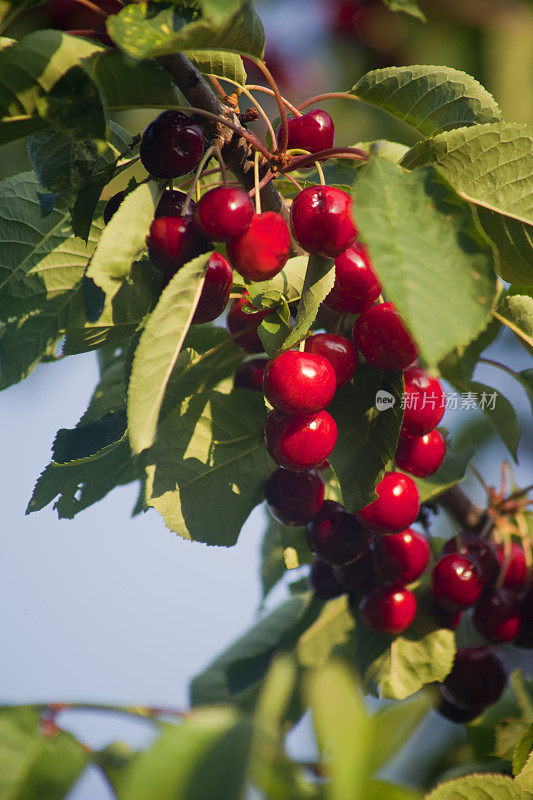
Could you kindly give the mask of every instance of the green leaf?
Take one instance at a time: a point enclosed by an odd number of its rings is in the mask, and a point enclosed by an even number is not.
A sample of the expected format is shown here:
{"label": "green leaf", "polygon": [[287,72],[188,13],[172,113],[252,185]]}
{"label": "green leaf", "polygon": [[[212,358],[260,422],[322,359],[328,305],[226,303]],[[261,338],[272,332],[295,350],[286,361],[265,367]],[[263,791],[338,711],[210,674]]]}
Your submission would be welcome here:
{"label": "green leaf", "polygon": [[191,62],[202,74],[211,75],[219,79],[227,78],[238,83],[242,86],[246,85],[247,76],[241,56],[235,53],[220,51],[222,50],[185,50],[184,54]]}
{"label": "green leaf", "polygon": [[[350,513],[355,513],[372,500],[374,488],[382,476],[384,469],[394,456],[403,414],[400,405],[400,399],[403,389],[402,375],[398,372],[381,372],[367,365],[360,365],[352,382],[338,390],[328,409],[336,421],[340,434],[329,460],[339,480],[344,504]],[[376,407],[376,394],[385,393],[379,397],[392,396],[391,405],[380,412]]]}
{"label": "green leaf", "polygon": [[470,380],[472,377],[480,357],[486,348],[494,342],[501,329],[501,324],[497,319],[492,319],[486,328],[481,332],[477,338],[472,341],[466,346],[459,346],[453,351],[439,364],[439,368],[443,376],[451,381],[454,376],[460,380]]}
{"label": "green leaf", "polygon": [[284,348],[288,349],[299,343],[305,336],[315,319],[320,305],[332,288],[334,283],[334,260],[310,255],[303,285],[301,298],[299,303],[294,327],[284,343]]}
{"label": "green leaf", "polygon": [[335,647],[346,643],[349,639],[350,634],[354,627],[354,620],[349,610],[347,595],[343,595],[326,603],[316,621],[303,633],[298,642],[297,649],[298,660],[304,667],[321,667],[326,663]]}
{"label": "green leaf", "polygon": [[282,348],[284,342],[291,331],[290,320],[290,311],[287,303],[282,303],[282,305],[266,317],[261,323],[258,328],[258,334],[266,353],[272,357]]}
{"label": "green leaf", "polygon": [[425,503],[433,500],[445,491],[463,480],[469,463],[475,454],[475,450],[472,448],[459,451],[452,451],[448,450],[444,462],[434,474],[427,478],[413,478],[418,488],[421,503]]}
{"label": "green leaf", "polygon": [[530,723],[524,731],[520,739],[514,748],[512,765],[513,763],[513,774],[515,775],[520,772],[524,768],[533,749],[533,723]]}
{"label": "green leaf", "polygon": [[261,546],[261,577],[263,592],[263,599],[285,574],[287,570],[295,569],[304,564],[309,564],[314,560],[307,543],[304,528],[288,527],[281,524],[269,514],[267,527],[264,534]]}
{"label": "green leaf", "polygon": [[124,52],[138,60],[173,54],[177,51],[206,49],[211,50],[231,51],[255,57],[262,58],[264,49],[264,30],[250,0],[229,0],[221,6],[206,0],[199,0],[200,14],[189,22],[182,10],[173,5],[159,4],[150,10],[144,5],[127,7],[118,14],[108,18],[107,29],[111,37]]}
{"label": "green leaf", "polygon": [[400,750],[405,746],[409,739],[431,708],[429,694],[422,693],[400,704],[396,703],[389,705],[377,711],[373,718],[376,729],[376,747],[372,759],[372,771],[376,771],[382,767]]}
{"label": "green leaf", "polygon": [[452,350],[475,339],[489,322],[495,287],[491,250],[481,246],[472,236],[473,219],[467,204],[460,204],[432,168],[422,168],[408,174],[387,160],[377,158],[361,170],[353,190],[355,215],[363,238],[368,248],[376,271],[390,300],[394,302],[418,344],[422,356],[432,368]]}
{"label": "green leaf", "polygon": [[515,784],[521,788],[527,796],[530,799],[533,794],[533,753],[530,753],[525,765],[515,779]]}
{"label": "green leaf", "polygon": [[527,347],[528,351],[533,353],[533,294],[521,294],[519,287],[515,291],[512,286],[511,292],[502,298],[496,310],[497,319],[514,333],[520,343]]}
{"label": "green leaf", "polygon": [[501,112],[492,96],[472,77],[466,73],[448,67],[430,66],[391,67],[370,71],[355,84],[351,91],[358,99],[377,107],[405,122],[426,138],[447,130],[464,126],[496,122],[502,119]]}
{"label": "green leaf", "polygon": [[477,206],[477,216],[483,231],[496,248],[498,255],[498,261],[497,272],[505,281],[532,286],[533,284],[533,226],[483,207]]}
{"label": "green leaf", "polygon": [[384,0],[385,4],[390,10],[398,12],[403,12],[424,22],[427,22],[426,17],[419,6],[417,0]]}
{"label": "green leaf", "polygon": [[308,262],[308,256],[297,256],[288,260],[283,270],[270,280],[248,284],[247,288],[252,302],[258,308],[269,305],[268,300],[277,303],[282,296],[289,303],[300,299],[304,284]]}
{"label": "green leaf", "polygon": [[169,73],[154,61],[143,63],[133,63],[119,51],[104,49],[89,58],[87,68],[98,86],[110,111],[115,111],[133,108],[164,108],[169,106],[183,104],[183,99]]}
{"label": "green leaf", "polygon": [[474,774],[444,783],[440,785],[426,796],[425,800],[485,800],[489,797],[493,800],[527,800],[531,796],[524,791],[509,776],[486,774]]}

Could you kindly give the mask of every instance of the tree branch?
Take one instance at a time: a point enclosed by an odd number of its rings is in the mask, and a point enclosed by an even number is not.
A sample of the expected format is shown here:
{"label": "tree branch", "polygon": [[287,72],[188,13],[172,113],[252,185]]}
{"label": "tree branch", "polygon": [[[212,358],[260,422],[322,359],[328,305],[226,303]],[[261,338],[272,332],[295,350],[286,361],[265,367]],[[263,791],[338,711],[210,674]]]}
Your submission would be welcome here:
{"label": "tree branch", "polygon": [[462,529],[478,530],[484,526],[486,519],[486,512],[474,504],[464,493],[458,486],[454,486],[443,493],[436,499],[436,503],[446,511],[458,522]]}

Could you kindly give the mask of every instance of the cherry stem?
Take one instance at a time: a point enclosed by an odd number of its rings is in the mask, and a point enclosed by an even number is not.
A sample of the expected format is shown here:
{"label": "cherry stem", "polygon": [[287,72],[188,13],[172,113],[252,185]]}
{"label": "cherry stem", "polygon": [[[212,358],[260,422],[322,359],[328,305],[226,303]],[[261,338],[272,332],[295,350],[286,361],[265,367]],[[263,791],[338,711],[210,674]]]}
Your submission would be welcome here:
{"label": "cherry stem", "polygon": [[306,166],[318,160],[323,160],[329,158],[345,158],[357,160],[362,160],[366,161],[369,157],[368,153],[357,148],[332,148],[325,150],[319,151],[308,156],[304,156],[292,160],[286,168],[280,171],[284,173]]}
{"label": "cherry stem", "polygon": [[289,174],[288,173],[284,174],[284,177],[297,187],[299,191],[303,191],[303,187]]}
{"label": "cherry stem", "polygon": [[191,106],[173,106],[172,108],[176,110],[180,110],[203,116],[211,120],[227,127],[236,132],[243,138],[253,147],[261,153],[267,160],[271,160],[272,155],[268,149],[262,145],[258,138],[253,134],[248,132],[239,126],[220,115],[215,114],[200,108]]}
{"label": "cherry stem", "polygon": [[224,99],[227,97],[227,94],[221,85],[219,81],[215,76],[210,74],[208,77],[211,82],[216,90],[220,97]]}
{"label": "cherry stem", "polygon": [[477,479],[487,494],[489,494],[489,488],[487,484],[475,466],[471,462],[467,465],[473,474]]}
{"label": "cherry stem", "polygon": [[220,170],[222,174],[222,181],[224,186],[228,185],[227,184],[227,172],[225,163],[222,157],[221,151],[218,146],[213,147],[213,152],[220,166]]}
{"label": "cherry stem", "polygon": [[50,713],[54,716],[60,712],[76,710],[85,711],[100,711],[123,714],[126,714],[149,719],[154,719],[160,716],[168,716],[180,718],[184,718],[188,716],[187,712],[183,712],[178,710],[169,708],[147,707],[136,706],[134,707],[86,703],[70,702],[63,703],[54,703],[38,704],[36,707]]}
{"label": "cherry stem", "polygon": [[358,101],[357,96],[351,94],[346,92],[333,92],[331,93],[326,93],[315,96],[307,100],[298,106],[298,109],[301,113],[302,109],[307,107],[323,100],[334,99],[348,99],[354,101]]}
{"label": "cherry stem", "polygon": [[96,13],[106,18],[108,17],[108,13],[89,0],[75,0],[75,2],[85,6]]}
{"label": "cherry stem", "polygon": [[256,151],[254,159],[254,187],[253,191],[255,192],[255,208],[256,214],[261,214],[260,182],[259,175],[259,153]]}
{"label": "cherry stem", "polygon": [[223,80],[238,88],[243,94],[245,94],[255,107],[267,126],[269,132],[274,143],[276,139],[274,130],[269,118],[262,106],[253,96],[246,86],[245,88],[239,83],[228,78],[224,77]]}
{"label": "cherry stem", "polygon": [[209,146],[199,164],[195,172],[192,182],[185,199],[182,210],[182,215],[185,216],[187,212],[193,194],[198,185],[201,174],[204,167],[214,154],[215,148],[214,146]]}
{"label": "cherry stem", "polygon": [[[269,170],[267,172],[259,182],[257,187],[259,192],[274,178],[274,174]],[[248,193],[250,197],[254,196],[256,192],[256,188],[255,187]]]}
{"label": "cherry stem", "polygon": [[249,58],[256,64],[263,73],[273,92],[278,105],[281,121],[281,138],[278,152],[285,152],[288,142],[288,120],[284,102],[276,82],[272,75],[262,60],[252,57]]}
{"label": "cherry stem", "polygon": [[[273,90],[263,86],[246,84],[245,88],[251,91],[257,91],[265,93],[271,96],[275,96]],[[285,106],[296,116],[302,116],[302,114],[297,107],[292,104],[285,98],[282,95],[281,98]]]}
{"label": "cherry stem", "polygon": [[515,378],[518,378],[518,374],[513,370],[505,365],[499,362],[484,357],[480,357],[478,361],[486,364],[500,369]]}
{"label": "cherry stem", "polygon": [[319,176],[320,184],[324,187],[326,183],[324,173],[320,164],[319,161],[315,161],[315,166]]}

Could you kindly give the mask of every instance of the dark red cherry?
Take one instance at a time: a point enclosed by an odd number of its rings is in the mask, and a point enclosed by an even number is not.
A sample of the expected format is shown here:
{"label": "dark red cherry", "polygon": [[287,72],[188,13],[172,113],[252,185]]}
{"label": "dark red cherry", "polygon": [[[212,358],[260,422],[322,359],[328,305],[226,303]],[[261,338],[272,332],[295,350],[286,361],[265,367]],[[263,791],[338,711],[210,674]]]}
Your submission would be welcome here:
{"label": "dark red cherry", "polygon": [[492,642],[509,642],[515,638],[520,628],[520,601],[512,590],[503,587],[490,589],[483,594],[474,609],[473,618],[474,625],[484,638]]}
{"label": "dark red cherry", "polygon": [[404,370],[404,414],[401,431],[404,436],[422,436],[433,430],[439,423],[443,416],[445,408],[445,397],[441,386],[438,380],[433,378],[420,367],[410,367]]}
{"label": "dark red cherry", "polygon": [[431,609],[431,615],[439,627],[446,628],[452,630],[456,630],[458,627],[462,618],[462,612],[457,610],[451,610],[438,605],[435,601]]}
{"label": "dark red cherry", "polygon": [[294,236],[303,249],[310,253],[327,258],[336,258],[354,242],[358,234],[352,218],[352,201],[349,195],[342,190],[329,186],[316,185],[305,189],[296,196],[291,207],[291,223]]}
{"label": "dark red cherry", "polygon": [[415,617],[417,606],[415,596],[401,584],[395,584],[391,586],[378,586],[373,589],[361,599],[359,606],[361,617],[365,624],[372,630],[379,633],[399,634],[409,627]]}
{"label": "dark red cherry", "polygon": [[417,477],[423,478],[433,475],[441,465],[444,459],[446,448],[445,440],[438,430],[434,430],[423,436],[408,437],[400,436],[395,457],[395,463],[397,467]]}
{"label": "dark red cherry", "polygon": [[155,217],[172,216],[193,216],[196,204],[191,198],[187,208],[187,212],[183,215],[183,208],[187,195],[179,190],[167,189],[162,194],[155,211]]}
{"label": "dark red cherry", "polygon": [[268,361],[268,357],[257,357],[243,363],[237,368],[234,378],[234,388],[239,389],[246,389],[258,391],[262,391],[264,369]]}
{"label": "dark red cherry", "polygon": [[107,225],[120,206],[126,195],[125,190],[121,190],[111,197],[108,201],[105,207],[103,212],[103,216],[104,224]]}
{"label": "dark red cherry", "polygon": [[441,686],[443,696],[450,702],[466,709],[482,709],[495,703],[501,696],[506,686],[507,676],[503,663],[494,649],[488,646],[469,646],[457,650],[453,668]]}
{"label": "dark red cherry", "polygon": [[190,216],[182,217],[169,216],[155,218],[151,224],[147,244],[148,254],[155,265],[164,272],[173,274],[188,261],[211,249],[211,244],[201,233]]}
{"label": "dark red cherry", "polygon": [[232,265],[246,280],[255,281],[261,281],[268,280],[278,274],[286,264],[290,253],[290,234],[287,225],[282,217],[275,212],[266,212],[253,215],[251,223],[245,233],[229,241],[227,247],[228,257]]}
{"label": "dark red cherry", "polygon": [[345,589],[339,584],[334,575],[332,567],[324,562],[317,558],[312,563],[308,581],[310,589],[317,598],[323,600],[329,600],[339,596],[345,593]]}
{"label": "dark red cherry", "polygon": [[180,111],[172,110],[165,110],[149,124],[145,130],[141,141],[140,150],[141,162],[148,173],[159,178],[175,178],[191,172],[199,163],[203,154],[205,142],[202,130],[190,117]]}
{"label": "dark red cherry", "polygon": [[374,306],[361,314],[354,324],[353,333],[354,342],[356,347],[368,363],[377,368],[384,370],[403,369],[412,363],[418,356],[418,349],[411,337],[401,317],[392,303],[386,302]]}
{"label": "dark red cherry", "polygon": [[507,564],[503,580],[503,586],[509,588],[522,585],[527,582],[528,572],[523,549],[519,544],[512,542],[510,548],[509,556],[506,559],[504,546],[500,544],[496,546],[496,550],[500,568],[503,568],[504,560]]}
{"label": "dark red cherry", "polygon": [[233,272],[229,263],[223,256],[216,252],[210,256],[206,272],[204,284],[196,310],[192,320],[192,324],[200,324],[212,321],[222,314],[228,302],[233,282]]}
{"label": "dark red cherry", "polygon": [[387,583],[410,583],[418,578],[425,570],[429,560],[430,550],[428,542],[424,535],[409,528],[401,533],[373,537],[370,546],[373,564],[377,574],[381,580]]}
{"label": "dark red cherry", "polygon": [[324,305],[331,310],[341,313],[361,313],[372,307],[382,291],[382,286],[372,268],[366,246],[359,242],[355,242],[335,259],[335,281],[332,289],[324,301]]}
{"label": "dark red cherry", "polygon": [[[302,149],[313,153],[333,147],[335,133],[333,120],[327,112],[316,109],[288,120],[288,149]],[[277,147],[281,146],[282,127],[280,123],[276,132]]]}
{"label": "dark red cherry", "polygon": [[477,534],[471,531],[463,531],[459,537],[454,537],[446,542],[443,547],[441,553],[441,557],[453,553],[458,553],[466,556],[474,562],[478,568],[482,580],[485,585],[491,583],[496,579],[499,569],[498,559],[494,548],[488,540],[482,538]]}
{"label": "dark red cherry", "polygon": [[351,380],[358,366],[358,359],[356,350],[352,343],[343,337],[333,334],[325,333],[323,334],[316,334],[308,338],[305,343],[305,352],[315,354],[325,358],[332,364],[336,377],[336,384],[337,388],[344,385]]}
{"label": "dark red cherry", "polygon": [[271,474],[265,486],[265,495],[271,514],[283,524],[290,526],[298,526],[303,525],[313,520],[320,511],[324,501],[324,482],[319,471],[315,469],[305,472],[293,472],[280,467]]}
{"label": "dark red cherry", "polygon": [[266,447],[270,455],[278,465],[294,471],[306,471],[314,468],[330,455],[335,445],[337,437],[337,428],[334,420],[328,412],[324,411],[309,415],[286,415],[273,411],[267,415],[265,430]]}
{"label": "dark red cherry", "polygon": [[265,309],[259,310],[254,307],[245,296],[233,301],[228,312],[227,319],[227,329],[235,344],[248,353],[256,353],[264,351],[262,343],[257,332],[257,330],[263,319],[271,313],[271,309]]}
{"label": "dark red cherry", "polygon": [[387,534],[400,532],[405,530],[415,521],[420,507],[418,490],[415,483],[410,477],[398,472],[387,472],[376,488],[377,499],[359,511],[358,515],[361,521],[373,534]]}
{"label": "dark red cherry", "polygon": [[334,566],[340,566],[359,559],[368,551],[369,541],[369,535],[354,515],[348,513],[342,505],[334,501],[326,500],[318,514],[307,527],[307,540],[310,550],[322,560]]}
{"label": "dark red cherry", "polygon": [[442,694],[442,688],[440,687],[440,697],[437,710],[440,715],[453,722],[460,724],[464,724],[473,720],[482,714],[485,708],[486,707],[472,708],[465,708],[450,702]]}
{"label": "dark red cherry", "polygon": [[533,583],[530,583],[521,603],[521,620],[520,629],[514,643],[520,647],[529,649],[533,647]]}
{"label": "dark red cherry", "polygon": [[248,194],[243,190],[237,187],[219,186],[205,193],[201,198],[195,211],[195,220],[199,226],[209,238],[215,241],[227,242],[236,237],[242,236],[249,228],[254,214],[254,210]]}
{"label": "dark red cherry", "polygon": [[330,362],[322,356],[288,349],[270,361],[265,369],[263,383],[263,389],[267,399],[275,409],[286,414],[310,414],[324,409],[330,402],[335,394],[336,384],[335,372]]}
{"label": "dark red cherry", "polygon": [[334,568],[334,574],[339,583],[343,586],[346,591],[353,593],[367,592],[375,586],[377,582],[377,578],[369,551],[360,558],[345,565]]}
{"label": "dark red cherry", "polygon": [[449,554],[438,561],[433,571],[432,582],[433,594],[439,604],[450,609],[464,609],[476,603],[480,596],[483,588],[483,581],[479,570],[474,561],[467,557],[459,554]]}

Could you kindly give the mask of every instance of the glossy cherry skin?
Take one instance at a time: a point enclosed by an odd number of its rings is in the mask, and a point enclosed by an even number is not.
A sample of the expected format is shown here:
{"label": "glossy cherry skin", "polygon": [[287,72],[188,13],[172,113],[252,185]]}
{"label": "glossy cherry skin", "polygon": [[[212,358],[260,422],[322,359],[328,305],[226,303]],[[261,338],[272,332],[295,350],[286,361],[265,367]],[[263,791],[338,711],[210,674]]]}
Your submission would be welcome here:
{"label": "glossy cherry skin", "polygon": [[172,110],[165,110],[150,123],[144,131],[140,147],[141,162],[148,173],[159,178],[175,178],[190,172],[197,166],[203,154],[205,142],[202,130],[190,117],[180,111]]}
{"label": "glossy cherry skin", "polygon": [[349,195],[342,190],[327,186],[316,185],[305,189],[296,196],[291,206],[291,223],[294,236],[303,249],[310,253],[327,258],[336,258],[354,242],[358,234],[352,218],[352,201]]}
{"label": "glossy cherry skin", "polygon": [[462,531],[460,538],[454,537],[446,542],[443,547],[441,553],[441,557],[452,553],[459,553],[466,556],[474,562],[478,568],[482,580],[485,585],[493,582],[497,577],[499,569],[499,564],[495,549],[489,541],[470,531]]}
{"label": "glossy cherry skin", "polygon": [[324,562],[317,558],[312,563],[308,581],[310,589],[317,598],[323,600],[329,600],[344,594],[346,590],[339,584],[334,575],[332,567]]}
{"label": "glossy cherry skin", "polygon": [[324,301],[324,305],[331,310],[341,313],[348,313],[359,314],[369,309],[375,303],[382,291],[382,286],[372,268],[366,246],[359,242],[355,242],[335,259],[335,281],[332,289]]}
{"label": "glossy cherry skin", "polygon": [[420,367],[410,367],[404,370],[404,391],[405,405],[401,431],[404,436],[423,436],[433,430],[439,423],[443,416],[445,408],[445,397],[441,386],[438,380],[433,378]]}
{"label": "glossy cherry skin", "polygon": [[[333,147],[335,132],[333,120],[327,112],[315,109],[300,116],[288,119],[288,149],[302,149],[313,153]],[[277,147],[281,146],[282,127],[280,123],[276,132]]]}
{"label": "glossy cherry skin", "polygon": [[502,695],[507,683],[507,676],[503,663],[494,649],[488,646],[469,646],[457,650],[453,668],[441,686],[443,696],[450,702],[466,709],[481,710],[495,703]]}
{"label": "glossy cherry skin", "polygon": [[484,593],[476,604],[473,615],[473,622],[475,627],[484,638],[492,642],[508,642],[513,640],[519,632],[520,626],[520,600],[512,590],[503,587],[490,589]]}
{"label": "glossy cherry skin", "polygon": [[377,578],[369,551],[360,558],[345,565],[334,568],[334,574],[337,580],[344,588],[347,592],[354,593],[367,592],[377,584]]}
{"label": "glossy cherry skin", "polygon": [[201,198],[195,210],[195,219],[197,223],[207,236],[214,241],[227,242],[236,237],[242,236],[249,229],[254,213],[254,209],[248,194],[243,190],[237,187],[219,186],[205,193]]}
{"label": "glossy cherry skin", "polygon": [[286,414],[310,414],[324,409],[331,401],[335,393],[336,385],[335,372],[330,362],[323,356],[291,350],[287,350],[269,362],[264,372],[263,389],[267,399],[275,409]]}
{"label": "glossy cherry skin", "polygon": [[483,588],[483,582],[478,568],[470,558],[459,554],[452,553],[440,559],[433,570],[432,585],[433,594],[439,604],[446,608],[455,610],[464,609],[476,603],[480,596]]}
{"label": "glossy cherry skin", "polygon": [[227,305],[233,283],[233,272],[229,263],[223,256],[216,252],[210,256],[206,272],[204,284],[191,324],[200,324],[212,321],[222,314]]}
{"label": "glossy cherry skin", "polygon": [[[515,542],[511,542],[510,555],[508,560],[503,581],[503,586],[509,588],[524,585],[527,581],[527,567],[523,550],[521,546]],[[500,567],[502,569],[505,559],[505,550],[504,545],[500,544],[496,546],[496,551]]]}
{"label": "glossy cherry skin", "polygon": [[162,194],[155,211],[155,217],[170,216],[193,216],[196,204],[191,198],[187,208],[187,212],[183,215],[183,209],[187,195],[179,190],[167,189]]}
{"label": "glossy cherry skin", "polygon": [[239,389],[247,389],[257,391],[262,391],[264,369],[268,361],[268,357],[257,357],[243,363],[237,368],[234,378],[234,388]]}
{"label": "glossy cherry skin", "polygon": [[533,647],[533,583],[530,583],[528,588],[522,600],[521,607],[521,623],[519,632],[515,640],[515,644],[520,647],[529,649]]}
{"label": "glossy cherry skin", "polygon": [[[262,343],[257,332],[257,330],[262,320],[271,313],[270,309],[256,310],[246,297],[242,297],[233,301],[228,312],[227,319],[227,329],[235,344],[247,353],[258,353],[264,351]],[[249,310],[250,314],[245,312]]]}
{"label": "glossy cherry skin", "polygon": [[173,274],[188,261],[211,249],[210,243],[198,229],[191,217],[181,217],[169,216],[155,218],[152,223],[147,241],[148,254],[155,265],[164,272]]}
{"label": "glossy cherry skin", "polygon": [[354,324],[353,333],[354,344],[368,363],[379,369],[385,370],[402,369],[410,365],[418,356],[418,349],[411,337],[401,317],[392,303],[386,302],[374,306],[361,314]]}
{"label": "glossy cherry skin", "polygon": [[368,551],[369,541],[369,535],[354,515],[349,514],[342,505],[334,501],[325,500],[319,513],[307,527],[307,540],[310,550],[322,560],[334,566],[341,566],[359,559]]}
{"label": "glossy cherry skin", "polygon": [[379,578],[386,583],[398,583],[407,584],[417,579],[425,570],[429,560],[430,550],[428,542],[424,535],[410,528],[397,534],[373,537],[370,546],[373,564]]}
{"label": "glossy cherry skin", "polygon": [[389,534],[404,531],[415,521],[420,507],[418,490],[415,483],[410,477],[397,472],[387,472],[376,488],[377,499],[358,512],[358,517],[368,530],[375,534]]}
{"label": "glossy cherry skin", "polygon": [[265,212],[261,214],[254,214],[251,223],[245,233],[229,241],[227,247],[227,252],[230,262],[246,280],[255,281],[261,281],[268,280],[278,274],[286,264],[290,253],[290,234],[287,225],[282,217],[275,212]]}
{"label": "glossy cherry skin", "polygon": [[401,584],[395,584],[391,586],[378,586],[373,589],[361,599],[359,606],[361,617],[365,624],[372,630],[379,633],[399,634],[409,627],[415,617],[417,606],[415,596]]}
{"label": "glossy cherry skin", "polygon": [[265,440],[267,449],[270,455],[278,465],[294,471],[306,471],[316,467],[329,456],[335,445],[337,437],[337,428],[334,420],[328,412],[324,411],[309,415],[285,415],[272,410],[267,416],[265,428]]}
{"label": "glossy cherry skin", "polygon": [[306,339],[305,346],[305,352],[315,354],[326,358],[331,364],[335,372],[337,389],[351,380],[354,375],[358,365],[358,357],[354,346],[348,339],[334,334],[325,333],[323,334],[316,334]]}
{"label": "glossy cherry skin", "polygon": [[324,482],[319,471],[315,469],[305,472],[293,472],[280,467],[271,474],[265,486],[265,496],[270,510],[274,517],[284,525],[293,526],[301,526],[313,520],[320,511],[324,501]]}
{"label": "glossy cherry skin", "polygon": [[122,190],[111,197],[108,201],[105,207],[103,212],[103,216],[104,224],[107,225],[120,206],[126,195],[126,191]]}
{"label": "glossy cherry skin", "polygon": [[438,430],[434,430],[429,433],[419,437],[408,437],[400,436],[395,457],[395,463],[397,467],[417,477],[428,477],[434,474],[441,465],[444,459],[446,450],[445,440]]}

